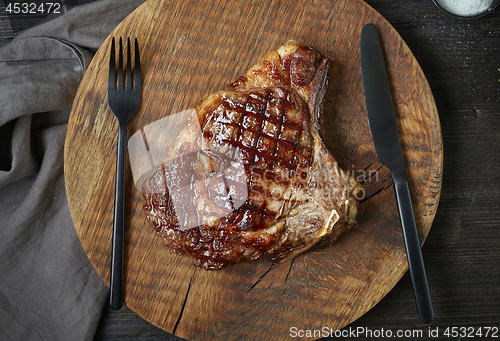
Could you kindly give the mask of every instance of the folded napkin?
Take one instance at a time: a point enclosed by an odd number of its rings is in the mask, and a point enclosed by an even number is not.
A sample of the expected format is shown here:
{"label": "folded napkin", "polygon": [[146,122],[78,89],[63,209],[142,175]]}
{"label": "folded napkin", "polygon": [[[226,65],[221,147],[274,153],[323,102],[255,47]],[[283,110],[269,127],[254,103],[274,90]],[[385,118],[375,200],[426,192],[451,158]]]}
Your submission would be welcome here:
{"label": "folded napkin", "polygon": [[116,25],[137,7],[144,0],[104,0],[76,6],[63,15],[23,32],[0,50],[0,340],[92,340],[108,296],[108,289],[94,270],[81,247],[70,216],[65,190],[63,171],[63,150],[69,112],[77,87],[94,53]]}

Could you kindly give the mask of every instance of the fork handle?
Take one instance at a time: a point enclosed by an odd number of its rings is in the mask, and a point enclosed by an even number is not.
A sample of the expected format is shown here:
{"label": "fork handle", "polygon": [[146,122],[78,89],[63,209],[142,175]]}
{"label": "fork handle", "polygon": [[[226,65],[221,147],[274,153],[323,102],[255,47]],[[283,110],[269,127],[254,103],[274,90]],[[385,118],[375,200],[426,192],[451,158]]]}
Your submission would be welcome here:
{"label": "fork handle", "polygon": [[120,309],[123,305],[123,290],[124,256],[124,231],[125,209],[125,172],[126,150],[126,124],[119,123],[117,154],[116,183],[115,188],[114,222],[113,227],[112,250],[111,278],[110,283],[110,305],[112,309]]}

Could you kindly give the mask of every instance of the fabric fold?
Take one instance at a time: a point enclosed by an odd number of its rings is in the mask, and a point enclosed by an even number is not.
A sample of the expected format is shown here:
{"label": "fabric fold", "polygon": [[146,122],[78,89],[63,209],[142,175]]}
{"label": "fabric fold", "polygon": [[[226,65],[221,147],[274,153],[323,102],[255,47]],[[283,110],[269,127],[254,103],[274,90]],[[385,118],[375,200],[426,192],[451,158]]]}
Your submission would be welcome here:
{"label": "fabric fold", "polygon": [[116,26],[143,1],[131,0],[103,0],[76,6],[65,14],[19,34],[13,41],[0,49],[0,284],[0,340],[92,340],[108,295],[108,288],[96,273],[85,254],[79,241],[71,219],[64,185],[64,142],[71,105],[80,81],[96,50]]}

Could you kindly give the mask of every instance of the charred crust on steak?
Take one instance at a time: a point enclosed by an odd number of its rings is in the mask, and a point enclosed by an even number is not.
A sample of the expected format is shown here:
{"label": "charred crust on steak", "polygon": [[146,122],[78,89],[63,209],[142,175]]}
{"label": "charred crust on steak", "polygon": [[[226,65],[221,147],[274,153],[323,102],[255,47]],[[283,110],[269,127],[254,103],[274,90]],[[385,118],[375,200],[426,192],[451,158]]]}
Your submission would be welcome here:
{"label": "charred crust on steak", "polygon": [[[187,138],[189,127],[179,133],[179,152],[163,164],[143,183],[144,208],[147,219],[169,248],[175,252],[193,257],[196,265],[208,270],[221,269],[229,265],[243,261],[253,261],[269,255],[275,263],[292,258],[324,240],[332,244],[342,232],[356,225],[357,202],[356,197],[361,185],[349,174],[341,169],[322,141],[323,102],[328,85],[328,77],[331,60],[311,48],[290,41],[278,49],[269,53],[258,63],[228,86],[228,90],[219,91],[200,101],[196,107],[196,119],[201,131],[196,136]],[[192,186],[189,181],[200,180],[192,190],[198,194],[188,199],[194,202],[202,219],[199,225],[183,229],[174,206],[176,195],[184,195],[180,189]],[[214,174],[223,174],[224,181],[219,180]],[[228,195],[213,195],[217,190]],[[245,183],[244,188],[238,187],[237,183]]]}

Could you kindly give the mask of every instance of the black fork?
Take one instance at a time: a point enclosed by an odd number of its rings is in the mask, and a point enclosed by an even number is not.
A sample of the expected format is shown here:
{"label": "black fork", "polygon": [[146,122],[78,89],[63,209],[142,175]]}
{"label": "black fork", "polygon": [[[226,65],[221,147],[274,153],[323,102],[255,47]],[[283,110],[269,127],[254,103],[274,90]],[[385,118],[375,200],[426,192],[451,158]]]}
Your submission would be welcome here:
{"label": "black fork", "polygon": [[130,38],[127,38],[127,49],[126,74],[124,74],[124,65],[122,44],[122,40],[120,37],[118,56],[118,70],[116,66],[115,39],[113,36],[111,48],[108,87],[108,104],[117,119],[119,124],[117,158],[114,216],[113,234],[112,243],[112,255],[110,289],[110,305],[112,309],[120,309],[123,305],[123,283],[124,261],[124,232],[125,210],[125,172],[126,150],[127,126],[128,121],[136,112],[139,107],[141,100],[141,72],[139,50],[137,40],[135,38],[135,60],[134,71],[132,74],[132,66],[130,42]]}

